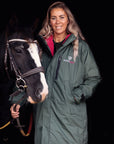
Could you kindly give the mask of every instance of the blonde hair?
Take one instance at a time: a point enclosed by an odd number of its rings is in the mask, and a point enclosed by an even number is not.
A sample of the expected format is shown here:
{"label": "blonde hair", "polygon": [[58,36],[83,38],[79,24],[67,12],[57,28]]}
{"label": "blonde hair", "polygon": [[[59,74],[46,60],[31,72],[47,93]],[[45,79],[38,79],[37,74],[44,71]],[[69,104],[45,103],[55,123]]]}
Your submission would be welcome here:
{"label": "blonde hair", "polygon": [[73,43],[74,54],[74,58],[77,56],[78,52],[78,48],[79,42],[78,38],[80,37],[81,39],[85,40],[85,39],[76,21],[75,20],[75,19],[69,8],[66,6],[64,2],[57,1],[59,2],[55,2],[51,5],[50,6],[47,11],[47,14],[45,19],[43,23],[43,28],[40,30],[39,35],[44,36],[42,37],[47,38],[54,33],[53,32],[53,31],[50,25],[50,13],[52,9],[57,8],[62,8],[66,13],[68,17],[69,22],[67,28],[66,32],[69,33],[71,33],[75,35],[76,37],[76,38]]}

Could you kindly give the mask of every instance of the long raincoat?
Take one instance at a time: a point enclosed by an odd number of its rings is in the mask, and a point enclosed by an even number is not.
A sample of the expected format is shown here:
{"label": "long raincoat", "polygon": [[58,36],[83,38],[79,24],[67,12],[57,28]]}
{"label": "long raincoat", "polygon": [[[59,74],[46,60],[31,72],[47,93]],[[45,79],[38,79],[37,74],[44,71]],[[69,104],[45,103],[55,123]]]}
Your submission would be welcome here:
{"label": "long raincoat", "polygon": [[64,43],[62,47],[60,47],[53,57],[53,46],[51,37],[42,44],[43,48],[44,46],[42,63],[45,68],[47,81],[49,88],[49,93],[46,100],[42,103],[36,105],[35,131],[35,144],[87,144],[88,139],[87,124],[87,120],[86,99],[90,98],[101,79],[98,68],[95,61],[92,53],[87,43],[80,39],[79,42],[78,54],[75,61],[73,59],[73,42],[76,38],[72,33]]}

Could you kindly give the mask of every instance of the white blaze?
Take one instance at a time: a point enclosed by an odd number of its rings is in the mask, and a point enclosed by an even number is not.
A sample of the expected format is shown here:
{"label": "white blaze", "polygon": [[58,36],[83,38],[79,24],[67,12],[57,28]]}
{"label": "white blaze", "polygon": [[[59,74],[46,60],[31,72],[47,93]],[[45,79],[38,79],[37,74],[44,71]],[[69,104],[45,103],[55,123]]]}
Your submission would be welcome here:
{"label": "white blaze", "polygon": [[[35,63],[37,67],[40,67],[41,65],[40,58],[38,52],[38,48],[36,44],[37,43],[30,43],[28,50],[32,58],[33,58]],[[43,85],[43,91],[41,93],[42,97],[42,101],[43,101],[48,93],[48,86],[46,81],[45,76],[43,72],[40,72],[40,78],[42,79],[40,79]]]}

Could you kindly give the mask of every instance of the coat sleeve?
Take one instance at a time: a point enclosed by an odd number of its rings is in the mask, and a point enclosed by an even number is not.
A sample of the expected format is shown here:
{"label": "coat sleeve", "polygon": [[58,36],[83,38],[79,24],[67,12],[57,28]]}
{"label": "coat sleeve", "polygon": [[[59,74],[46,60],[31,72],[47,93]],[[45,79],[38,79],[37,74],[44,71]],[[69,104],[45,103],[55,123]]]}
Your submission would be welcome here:
{"label": "coat sleeve", "polygon": [[81,57],[84,68],[84,76],[83,81],[78,87],[74,87],[72,91],[72,95],[73,95],[76,102],[79,103],[80,103],[82,99],[86,99],[85,100],[91,96],[92,96],[92,95],[100,81],[101,81],[101,78],[99,70],[94,58],[94,57],[87,43],[84,42],[81,47]]}

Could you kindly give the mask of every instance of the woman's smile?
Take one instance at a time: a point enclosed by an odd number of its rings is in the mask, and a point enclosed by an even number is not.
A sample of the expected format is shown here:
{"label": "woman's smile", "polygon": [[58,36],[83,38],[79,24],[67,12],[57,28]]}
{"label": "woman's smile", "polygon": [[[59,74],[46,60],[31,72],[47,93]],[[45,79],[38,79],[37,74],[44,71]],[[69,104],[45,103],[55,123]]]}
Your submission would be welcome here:
{"label": "woman's smile", "polygon": [[68,23],[68,17],[65,11],[61,8],[55,8],[51,10],[50,15],[50,23],[52,28],[54,32],[54,36],[55,34],[58,35],[62,35],[60,34],[65,35],[66,35],[66,31]]}

